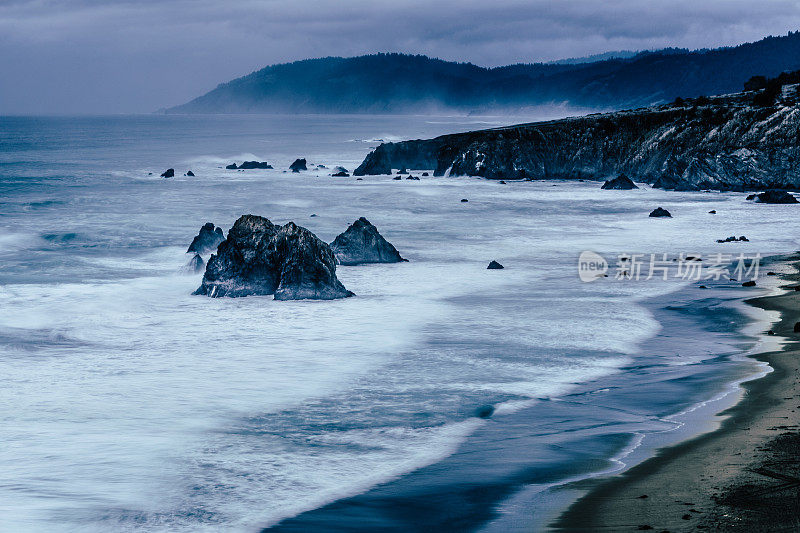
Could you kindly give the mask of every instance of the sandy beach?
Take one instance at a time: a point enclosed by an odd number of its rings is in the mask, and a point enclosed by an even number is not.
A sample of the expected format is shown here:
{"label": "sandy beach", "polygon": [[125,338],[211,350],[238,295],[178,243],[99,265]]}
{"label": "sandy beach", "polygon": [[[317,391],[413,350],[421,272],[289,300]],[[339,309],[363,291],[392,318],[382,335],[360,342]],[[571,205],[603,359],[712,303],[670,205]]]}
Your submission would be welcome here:
{"label": "sandy beach", "polygon": [[[557,531],[621,531],[650,530],[665,532],[705,530],[718,531],[797,531],[800,526],[800,465],[796,459],[800,445],[800,354],[795,342],[800,334],[793,331],[800,314],[800,292],[789,290],[783,294],[751,299],[746,303],[765,310],[779,311],[781,319],[773,328],[773,334],[787,338],[784,350],[757,355],[757,359],[767,363],[773,370],[765,376],[744,383],[742,401],[720,414],[726,417],[719,429],[673,447],[662,449],[652,458],[615,477],[583,483],[589,492],[567,510],[553,526]],[[781,274],[781,287],[794,288],[800,281],[800,273]],[[785,258],[785,265],[797,268],[797,256]]]}

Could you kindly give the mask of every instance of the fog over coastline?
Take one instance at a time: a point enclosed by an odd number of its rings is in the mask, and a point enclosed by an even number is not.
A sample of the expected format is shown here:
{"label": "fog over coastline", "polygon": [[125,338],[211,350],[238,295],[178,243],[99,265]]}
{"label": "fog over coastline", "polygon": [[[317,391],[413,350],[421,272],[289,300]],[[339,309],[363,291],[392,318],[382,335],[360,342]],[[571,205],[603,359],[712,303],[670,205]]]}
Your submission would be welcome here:
{"label": "fog over coastline", "polygon": [[361,1],[292,2],[237,0],[222,3],[205,0],[128,1],[108,2],[96,1],[12,0],[0,4],[0,67],[8,74],[0,79],[0,114],[93,113],[147,112],[179,104],[214,88],[217,84],[274,63],[331,55],[350,56],[383,51],[417,53],[486,66],[554,60],[619,50],[644,50],[671,46],[697,48],[733,45],[800,28],[800,14],[794,1],[780,0],[758,3],[735,1],[698,3],[685,0],[645,3],[632,0],[564,2],[504,0],[487,2],[446,0],[433,4],[416,0],[401,0],[390,3]]}

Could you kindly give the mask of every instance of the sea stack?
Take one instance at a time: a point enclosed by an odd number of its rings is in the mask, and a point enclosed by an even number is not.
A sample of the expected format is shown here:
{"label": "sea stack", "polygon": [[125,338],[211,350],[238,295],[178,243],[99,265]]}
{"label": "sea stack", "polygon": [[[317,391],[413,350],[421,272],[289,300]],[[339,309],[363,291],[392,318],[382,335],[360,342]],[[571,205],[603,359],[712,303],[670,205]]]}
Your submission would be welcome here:
{"label": "sea stack", "polygon": [[343,265],[353,265],[369,263],[394,263],[408,261],[402,258],[394,246],[381,236],[376,227],[365,218],[361,216],[331,243],[331,248],[338,262]]}
{"label": "sea stack", "polygon": [[161,175],[162,178],[173,178],[175,174],[175,172],[173,168],[169,168],[163,173]]}
{"label": "sea stack", "polygon": [[671,217],[671,216],[670,212],[665,209],[658,207],[649,214],[649,217]]}
{"label": "sea stack", "polygon": [[220,243],[225,240],[222,228],[218,227],[216,229],[213,223],[208,222],[201,227],[197,236],[195,236],[186,253],[194,253],[204,255],[215,251]]}
{"label": "sea stack", "polygon": [[785,191],[772,189],[759,194],[755,195],[754,199],[756,203],[777,204],[795,204],[799,202],[793,195]]}
{"label": "sea stack", "polygon": [[627,190],[638,189],[639,187],[635,185],[633,181],[624,174],[621,174],[615,178],[606,181],[601,187],[601,189],[608,190]]}
{"label": "sea stack", "polygon": [[254,161],[245,161],[240,165],[239,164],[238,169],[244,170],[251,169],[271,169],[274,167],[264,160],[264,162]]}
{"label": "sea stack", "polygon": [[253,295],[273,295],[276,300],[318,299],[329,300],[353,296],[336,277],[336,261],[330,246],[315,236],[312,232],[291,222],[282,226],[273,224],[266,218],[253,215],[243,215],[235,223],[218,249],[208,262],[201,286],[193,293],[213,297],[241,297]]}
{"label": "sea stack", "polygon": [[305,158],[300,158],[302,159],[297,159],[290,165],[289,169],[293,172],[297,173],[298,172],[307,170],[307,163]]}

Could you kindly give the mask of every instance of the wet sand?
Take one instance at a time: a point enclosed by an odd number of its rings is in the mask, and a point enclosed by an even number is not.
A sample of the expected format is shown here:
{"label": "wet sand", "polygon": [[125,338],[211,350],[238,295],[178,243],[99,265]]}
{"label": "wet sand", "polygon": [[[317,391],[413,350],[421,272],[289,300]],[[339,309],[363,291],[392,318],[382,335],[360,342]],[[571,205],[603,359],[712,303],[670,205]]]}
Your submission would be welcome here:
{"label": "wet sand", "polygon": [[[766,362],[774,370],[763,377],[743,384],[744,393],[740,402],[723,413],[727,417],[719,429],[675,446],[660,450],[656,456],[611,479],[583,482],[582,487],[591,489],[552,525],[556,531],[625,531],[650,530],[662,532],[695,531],[800,531],[800,369],[800,333],[794,333],[794,325],[800,318],[800,291],[791,290],[784,294],[751,299],[747,303],[765,310],[779,311],[781,319],[773,328],[774,334],[788,339],[783,350],[756,356],[758,360]],[[782,275],[781,287],[800,285],[800,273]],[[798,269],[797,256],[785,259]]]}

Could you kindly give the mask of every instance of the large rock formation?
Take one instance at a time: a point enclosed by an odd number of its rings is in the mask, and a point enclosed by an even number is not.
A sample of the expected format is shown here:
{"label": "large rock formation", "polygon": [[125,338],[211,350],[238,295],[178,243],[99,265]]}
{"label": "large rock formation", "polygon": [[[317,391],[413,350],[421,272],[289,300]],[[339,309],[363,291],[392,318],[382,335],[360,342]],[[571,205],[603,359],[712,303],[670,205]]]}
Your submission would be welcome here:
{"label": "large rock formation", "polygon": [[498,179],[518,178],[537,179],[596,179],[601,176],[624,173],[634,180],[667,189],[690,190],[706,189],[745,190],[777,188],[800,189],[800,105],[761,107],[749,104],[751,97],[743,95],[710,98],[709,104],[689,107],[662,106],[448,135],[431,139],[382,144],[369,154],[353,174],[387,174],[394,168],[435,168],[435,175],[467,175]]}
{"label": "large rock formation", "polygon": [[338,262],[343,265],[353,265],[367,263],[393,263],[406,261],[400,255],[394,246],[381,236],[376,227],[365,218],[361,217],[352,224],[331,243],[331,247]]}
{"label": "large rock formation", "polygon": [[615,178],[606,181],[601,187],[601,189],[608,190],[626,190],[639,189],[625,174],[621,174]]}
{"label": "large rock formation", "polygon": [[212,255],[208,263],[201,286],[193,293],[213,297],[237,297],[274,294],[275,300],[312,299],[328,300],[352,296],[352,292],[348,291],[336,277],[336,262],[330,247],[308,230],[291,222],[282,226],[273,224],[267,218],[251,215],[244,215],[237,220],[229,232],[227,239],[220,244],[216,255]]}
{"label": "large rock formation", "polygon": [[197,236],[196,235],[187,250],[187,253],[194,253],[204,255],[216,251],[219,244],[225,240],[222,228],[218,227],[216,229],[213,223],[207,221],[201,228]]}

